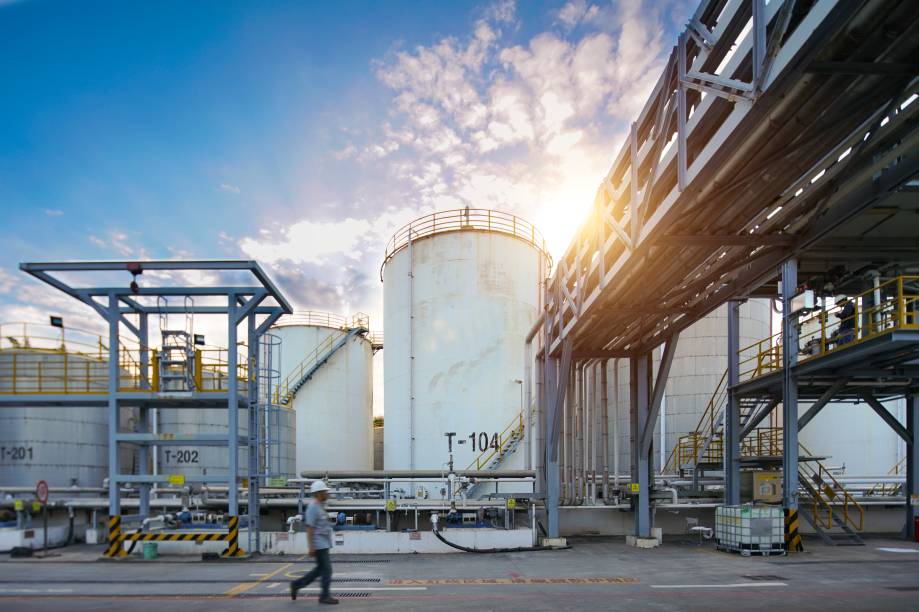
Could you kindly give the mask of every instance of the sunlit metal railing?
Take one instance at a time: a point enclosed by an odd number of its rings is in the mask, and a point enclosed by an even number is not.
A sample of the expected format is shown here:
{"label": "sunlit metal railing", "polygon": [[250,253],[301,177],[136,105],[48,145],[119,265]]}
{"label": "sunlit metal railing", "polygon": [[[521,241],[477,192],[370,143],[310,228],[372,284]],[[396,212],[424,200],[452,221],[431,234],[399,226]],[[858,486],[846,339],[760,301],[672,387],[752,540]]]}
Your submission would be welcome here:
{"label": "sunlit metal railing", "polygon": [[386,246],[383,267],[395,253],[408,246],[410,241],[441,233],[466,230],[474,230],[503,233],[525,241],[539,249],[546,257],[549,264],[546,269],[546,274],[551,268],[551,259],[544,238],[532,223],[514,215],[493,210],[469,208],[437,212],[421,217],[398,229]]}
{"label": "sunlit metal railing", "polygon": [[275,325],[275,327],[281,327],[299,325],[334,328],[335,329],[346,329],[359,328],[369,329],[369,316],[364,313],[356,313],[350,317],[340,315],[332,313],[317,311],[299,311],[289,315],[283,316]]}
{"label": "sunlit metal railing", "polygon": [[[830,308],[818,311],[798,321],[801,330],[798,347],[798,362],[802,362],[831,353],[899,329],[919,330],[919,276],[898,276],[881,283],[876,287],[847,299],[852,311],[845,313],[846,305],[841,301]],[[741,349],[739,353],[741,382],[782,370],[782,334],[776,334]],[[875,304],[875,296],[880,297]]]}

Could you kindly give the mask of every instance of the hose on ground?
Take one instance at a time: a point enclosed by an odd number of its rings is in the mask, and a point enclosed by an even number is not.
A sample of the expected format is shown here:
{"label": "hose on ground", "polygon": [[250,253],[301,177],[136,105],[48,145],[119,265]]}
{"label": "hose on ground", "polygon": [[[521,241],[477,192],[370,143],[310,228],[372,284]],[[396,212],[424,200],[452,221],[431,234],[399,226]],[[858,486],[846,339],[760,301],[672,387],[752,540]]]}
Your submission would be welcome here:
{"label": "hose on ground", "polygon": [[442,536],[440,532],[435,530],[434,533],[437,538],[446,545],[464,552],[485,554],[486,553],[502,553],[525,552],[530,552],[554,550],[562,550],[571,548],[570,546],[558,547],[543,546],[527,547],[505,548],[479,549],[464,546],[451,542]]}

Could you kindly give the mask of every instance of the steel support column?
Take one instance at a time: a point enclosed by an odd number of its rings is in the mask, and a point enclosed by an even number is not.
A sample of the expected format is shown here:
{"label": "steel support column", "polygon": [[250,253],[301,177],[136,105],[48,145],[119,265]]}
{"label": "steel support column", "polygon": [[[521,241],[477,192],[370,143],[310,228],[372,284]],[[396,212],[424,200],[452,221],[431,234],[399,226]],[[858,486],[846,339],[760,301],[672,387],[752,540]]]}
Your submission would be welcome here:
{"label": "steel support column", "polygon": [[739,345],[740,301],[732,300],[727,303],[727,359],[728,363],[727,386],[727,401],[725,409],[723,465],[725,482],[724,501],[726,505],[740,505],[740,413],[737,399],[734,389],[739,381]]}
{"label": "steel support column", "polygon": [[112,292],[108,297],[108,307],[106,315],[109,328],[108,380],[108,424],[109,496],[109,517],[120,515],[120,502],[118,477],[119,473],[117,433],[119,428],[119,404],[118,400],[119,374],[119,305],[117,296]]}
{"label": "steel support column", "polygon": [[558,458],[558,441],[556,415],[556,401],[559,393],[558,376],[558,359],[549,358],[544,360],[545,365],[546,403],[544,412],[546,423],[545,465],[546,473],[545,477],[546,495],[545,499],[547,518],[547,537],[552,538],[557,538],[559,533],[558,520],[558,510],[560,490],[559,482],[560,476]]}
{"label": "steel support column", "polygon": [[630,413],[631,427],[632,483],[638,485],[637,495],[633,492],[633,508],[635,516],[635,536],[643,538],[651,538],[650,485],[653,481],[651,477],[652,464],[650,460],[653,452],[653,443],[648,446],[646,452],[642,445],[641,436],[648,422],[651,397],[651,352],[630,358]]}
{"label": "steel support column", "polygon": [[919,495],[919,474],[916,469],[916,463],[919,458],[919,432],[917,428],[919,424],[919,393],[913,393],[906,396],[906,425],[910,438],[906,444],[906,481],[905,485],[906,503],[906,535],[908,540],[915,541],[915,519],[918,514],[917,508],[914,504],[915,496]]}
{"label": "steel support column", "polygon": [[797,285],[797,261],[793,258],[783,264],[781,272],[783,313],[782,328],[783,394],[783,502],[786,509],[797,510],[798,466],[798,407],[797,378],[794,370],[797,362],[798,346],[798,327],[794,316],[790,314],[791,300],[795,293]]}
{"label": "steel support column", "polygon": [[[149,366],[149,338],[148,317],[147,313],[139,312],[138,337],[140,348],[139,362],[140,370],[140,387],[144,389],[150,389]],[[143,484],[139,486],[139,502],[140,506],[139,513],[146,518],[150,515],[150,501],[151,485]],[[145,444],[138,446],[138,461],[141,473],[150,473],[150,461],[151,447]],[[151,418],[150,409],[146,406],[141,406],[139,412],[140,432],[148,434],[151,430]],[[152,447],[152,452],[156,452],[156,447]]]}
{"label": "steel support column", "polygon": [[238,516],[238,495],[239,473],[238,456],[239,444],[238,407],[239,402],[238,391],[237,337],[238,315],[237,294],[230,292],[228,296],[227,312],[228,316],[227,357],[228,409],[228,514],[232,516]]}

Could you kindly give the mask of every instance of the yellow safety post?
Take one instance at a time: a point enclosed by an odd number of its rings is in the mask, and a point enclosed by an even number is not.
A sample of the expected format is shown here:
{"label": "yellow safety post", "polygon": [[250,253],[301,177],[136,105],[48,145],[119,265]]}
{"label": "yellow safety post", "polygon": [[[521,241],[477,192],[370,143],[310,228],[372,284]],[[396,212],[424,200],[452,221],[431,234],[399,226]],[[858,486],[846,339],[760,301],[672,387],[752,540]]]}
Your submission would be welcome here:
{"label": "yellow safety post", "polygon": [[798,512],[797,508],[785,508],[785,531],[786,551],[790,553],[793,552],[803,552],[804,548],[801,536],[799,532]]}
{"label": "yellow safety post", "polygon": [[245,552],[239,548],[238,539],[239,516],[231,516],[228,524],[229,530],[227,537],[228,547],[221,554],[222,557],[240,557],[245,556]]}
{"label": "yellow safety post", "polygon": [[126,557],[127,555],[123,548],[124,536],[121,527],[121,515],[111,516],[108,523],[108,547],[104,554],[107,557]]}

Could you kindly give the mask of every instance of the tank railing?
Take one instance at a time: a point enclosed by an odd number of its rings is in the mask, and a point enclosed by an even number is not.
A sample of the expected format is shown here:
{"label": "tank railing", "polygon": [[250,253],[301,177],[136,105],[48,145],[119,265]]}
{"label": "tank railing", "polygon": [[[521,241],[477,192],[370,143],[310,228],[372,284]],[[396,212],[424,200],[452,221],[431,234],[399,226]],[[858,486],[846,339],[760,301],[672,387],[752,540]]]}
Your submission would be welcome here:
{"label": "tank railing", "polygon": [[329,335],[320,342],[281,382],[279,386],[279,392],[280,396],[276,402],[282,405],[289,405],[292,401],[295,394],[298,389],[298,385],[307,372],[317,364],[321,357],[331,351],[334,346],[348,331],[343,329],[338,332]]}
{"label": "tank railing", "polygon": [[274,327],[281,327],[297,325],[325,327],[343,330],[348,330],[356,328],[369,329],[369,315],[359,312],[349,317],[326,312],[314,311],[299,311],[282,317]]}
{"label": "tank railing", "polygon": [[101,334],[77,328],[68,327],[62,328],[44,324],[21,322],[0,324],[0,350],[28,349],[59,353],[64,352],[78,353],[82,355],[93,356],[100,359],[106,356],[104,345]]}
{"label": "tank railing", "polygon": [[525,430],[524,417],[523,411],[520,411],[501,433],[498,434],[497,447],[491,446],[482,451],[470,465],[465,469],[470,470],[480,470],[489,465],[496,457],[500,457],[507,451],[507,447],[515,440],[519,441],[523,438]]}
{"label": "tank railing", "polygon": [[[866,496],[895,496],[901,493],[902,484],[898,483],[877,483],[871,489],[866,492]],[[905,456],[900,460],[887,472],[887,476],[896,476],[905,471],[907,457]]]}
{"label": "tank railing", "polygon": [[[79,353],[34,349],[24,352],[20,350],[12,352],[0,365],[0,393],[21,394],[72,394],[105,393],[108,388],[107,350],[103,351],[101,359],[97,354],[87,355]],[[143,392],[158,391],[157,352],[152,350],[146,378],[140,365],[140,351],[121,346],[119,350],[119,392]],[[227,348],[215,348],[196,349],[196,374],[199,392],[224,392],[228,391],[227,378]],[[247,382],[247,365],[245,356],[240,355],[237,377],[244,389]]]}
{"label": "tank railing", "polygon": [[862,531],[864,526],[864,509],[836,478],[826,466],[821,462],[804,446],[799,443],[799,449],[806,456],[810,456],[812,460],[799,462],[799,473],[803,478],[799,479],[805,490],[810,494],[814,519],[827,529],[832,529],[834,524],[833,512],[842,513],[841,520],[857,531]]}
{"label": "tank railing", "polygon": [[[869,340],[898,329],[919,329],[919,276],[900,275],[887,280],[877,286],[846,299],[852,307],[851,314],[843,315],[847,302],[842,300],[832,307],[820,310],[799,320],[798,361],[803,362]],[[776,334],[741,349],[739,353],[741,366],[740,379],[744,381],[782,370],[782,355],[781,334]],[[881,297],[875,305],[875,294]]]}
{"label": "tank railing", "polygon": [[421,217],[398,229],[386,246],[384,264],[397,252],[408,245],[409,241],[441,233],[464,230],[480,230],[507,234],[525,241],[539,249],[549,260],[549,268],[551,268],[551,259],[544,238],[532,223],[511,214],[485,209],[474,209],[468,208],[437,212]]}
{"label": "tank railing", "polygon": [[698,454],[708,436],[712,436],[716,433],[718,417],[723,412],[727,397],[727,371],[726,369],[709,400],[702,414],[694,432],[680,437],[677,444],[673,449],[662,471],[664,474],[668,469],[674,473],[678,472],[681,466],[696,462]]}

